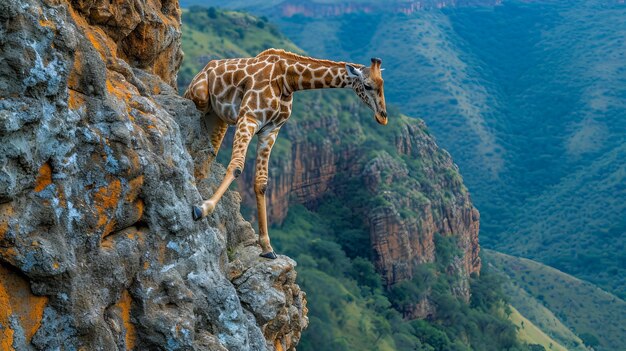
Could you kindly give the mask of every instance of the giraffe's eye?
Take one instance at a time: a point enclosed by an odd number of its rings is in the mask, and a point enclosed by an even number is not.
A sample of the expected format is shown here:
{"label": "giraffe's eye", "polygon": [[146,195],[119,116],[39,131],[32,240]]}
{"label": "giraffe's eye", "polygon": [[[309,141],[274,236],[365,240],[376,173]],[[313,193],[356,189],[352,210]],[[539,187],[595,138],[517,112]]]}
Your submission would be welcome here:
{"label": "giraffe's eye", "polygon": [[367,90],[372,90],[374,89],[371,85],[365,84],[364,83],[364,88]]}

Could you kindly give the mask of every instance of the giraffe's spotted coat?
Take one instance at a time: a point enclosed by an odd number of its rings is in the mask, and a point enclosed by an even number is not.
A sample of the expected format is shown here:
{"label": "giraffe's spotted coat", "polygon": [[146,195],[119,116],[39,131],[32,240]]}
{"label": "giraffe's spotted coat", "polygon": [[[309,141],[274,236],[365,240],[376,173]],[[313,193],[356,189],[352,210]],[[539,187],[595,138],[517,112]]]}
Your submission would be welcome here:
{"label": "giraffe's spotted coat", "polygon": [[272,252],[267,227],[265,196],[268,179],[268,160],[279,131],[291,114],[293,93],[299,90],[331,88],[352,88],[365,104],[374,110],[377,121],[382,124],[387,123],[383,85],[379,59],[372,59],[372,65],[368,68],[362,65],[311,58],[275,49],[269,49],[252,58],[238,58],[211,61],[195,76],[184,95],[195,103],[196,107],[206,114],[209,121],[210,142],[217,154],[228,125],[236,125],[232,155],[225,178],[212,197],[201,205],[203,217],[212,212],[221,197],[235,178],[243,171],[246,151],[253,136],[258,134],[258,141],[254,187],[257,199],[259,227],[259,240],[264,253]]}

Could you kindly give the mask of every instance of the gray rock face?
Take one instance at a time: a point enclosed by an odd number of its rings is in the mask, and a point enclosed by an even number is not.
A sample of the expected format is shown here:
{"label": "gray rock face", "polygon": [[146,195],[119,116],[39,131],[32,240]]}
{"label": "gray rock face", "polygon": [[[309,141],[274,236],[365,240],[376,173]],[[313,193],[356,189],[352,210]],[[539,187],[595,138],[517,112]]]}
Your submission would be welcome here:
{"label": "gray rock face", "polygon": [[307,320],[302,318],[303,311],[307,311],[305,296],[296,283],[295,261],[285,256],[280,256],[275,260],[267,260],[259,257],[261,250],[256,247],[246,247],[236,252],[230,271],[230,277],[238,292],[241,301],[244,307],[252,312],[256,321],[264,327],[263,332],[268,340],[281,340],[283,349],[287,350],[295,347],[300,339],[301,332],[307,325]]}
{"label": "gray rock face", "polygon": [[172,87],[180,61],[180,11],[176,1],[124,1],[110,2],[81,0],[0,1],[0,348],[20,350],[155,350],[293,350],[307,324],[305,295],[295,283],[295,262],[283,256],[271,262],[258,257],[255,232],[239,213],[239,194],[227,193],[210,219],[192,222],[190,206],[209,196],[223,175],[223,167],[210,163],[212,154],[201,117],[191,102],[178,96]]}

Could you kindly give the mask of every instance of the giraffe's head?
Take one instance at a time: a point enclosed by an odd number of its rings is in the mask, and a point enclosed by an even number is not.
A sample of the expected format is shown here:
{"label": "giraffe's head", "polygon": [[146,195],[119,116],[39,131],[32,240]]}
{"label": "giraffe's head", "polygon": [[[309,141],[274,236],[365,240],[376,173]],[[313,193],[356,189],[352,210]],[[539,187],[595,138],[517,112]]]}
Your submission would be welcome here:
{"label": "giraffe's head", "polygon": [[365,67],[357,67],[350,64],[346,64],[347,75],[352,79],[352,87],[356,94],[361,98],[363,102],[375,112],[375,119],[379,124],[386,125],[388,121],[383,86],[384,82],[381,73],[382,69],[380,68],[382,60],[378,58],[371,58],[372,65],[369,68]]}

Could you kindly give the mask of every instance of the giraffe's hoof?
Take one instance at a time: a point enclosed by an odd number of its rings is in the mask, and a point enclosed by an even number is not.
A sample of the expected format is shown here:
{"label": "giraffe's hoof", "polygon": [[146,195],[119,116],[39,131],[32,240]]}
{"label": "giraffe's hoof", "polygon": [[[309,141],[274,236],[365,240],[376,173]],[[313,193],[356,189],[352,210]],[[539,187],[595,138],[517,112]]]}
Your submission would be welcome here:
{"label": "giraffe's hoof", "polygon": [[192,208],[192,216],[194,221],[197,221],[203,218],[202,210],[200,207],[194,206]]}
{"label": "giraffe's hoof", "polygon": [[277,256],[273,251],[269,251],[271,252],[265,253],[260,254],[260,257],[271,259],[276,259],[277,257]]}

